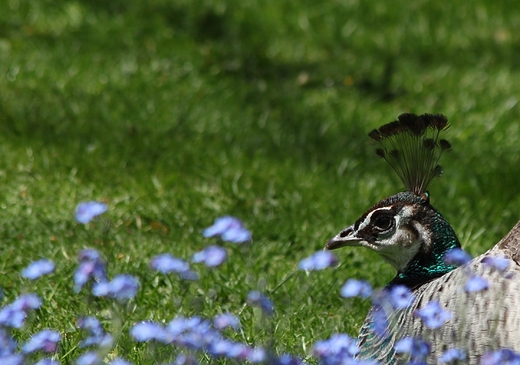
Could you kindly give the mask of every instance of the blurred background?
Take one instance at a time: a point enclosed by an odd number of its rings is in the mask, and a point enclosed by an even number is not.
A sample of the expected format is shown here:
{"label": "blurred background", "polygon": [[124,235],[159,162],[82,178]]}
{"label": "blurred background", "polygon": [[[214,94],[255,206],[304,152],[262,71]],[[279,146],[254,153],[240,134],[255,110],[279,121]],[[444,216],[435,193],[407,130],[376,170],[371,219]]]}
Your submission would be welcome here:
{"label": "blurred background", "polygon": [[[185,257],[208,244],[199,235],[218,215],[231,214],[241,218],[253,232],[255,249],[237,279],[246,272],[261,278],[252,285],[271,291],[296,267],[299,260],[322,248],[325,242],[381,199],[404,188],[386,163],[376,157],[366,135],[370,130],[395,119],[402,113],[443,113],[452,125],[446,136],[454,148],[441,159],[445,175],[430,184],[432,202],[452,224],[464,246],[474,255],[494,245],[519,220],[520,137],[520,4],[513,1],[322,1],[114,0],[42,1],[3,0],[0,6],[0,274],[0,284],[10,296],[19,291],[18,269],[40,256],[54,258],[69,275],[78,249],[92,244],[114,260],[114,270],[143,272],[151,255],[169,251]],[[356,304],[347,312],[336,292],[347,277],[363,278],[380,287],[396,274],[375,255],[365,250],[345,248],[337,253],[342,263],[338,269],[303,278],[309,287],[301,295],[299,283],[290,282],[272,293],[283,314],[300,318],[298,323],[282,320],[290,337],[304,337],[304,345],[286,342],[287,349],[305,352],[305,344],[331,332],[345,330],[355,336],[368,304]],[[78,201],[96,199],[109,203],[109,220],[100,232],[75,225],[72,214]],[[70,292],[70,282],[62,279],[63,301]]]}

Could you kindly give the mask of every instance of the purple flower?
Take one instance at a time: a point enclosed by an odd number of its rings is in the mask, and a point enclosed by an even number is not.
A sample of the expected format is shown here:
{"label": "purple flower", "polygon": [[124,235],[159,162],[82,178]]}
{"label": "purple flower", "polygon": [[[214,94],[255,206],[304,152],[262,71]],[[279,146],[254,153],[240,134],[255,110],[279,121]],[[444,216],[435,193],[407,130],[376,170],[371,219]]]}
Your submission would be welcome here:
{"label": "purple flower", "polygon": [[0,325],[16,328],[20,328],[24,325],[28,310],[34,310],[40,308],[42,303],[40,298],[35,294],[26,294],[19,297],[12,303],[3,307],[0,311]]}
{"label": "purple flower", "polygon": [[8,332],[6,329],[0,327],[0,358],[13,354],[17,346],[16,342]]}
{"label": "purple flower", "polygon": [[107,205],[103,203],[95,201],[91,201],[89,202],[82,202],[77,205],[75,212],[75,218],[78,223],[85,224],[89,223],[93,218],[107,211]]}
{"label": "purple flower", "polygon": [[38,309],[41,307],[42,303],[41,299],[35,294],[31,293],[27,294],[25,294],[18,297],[12,304],[15,309],[23,310],[25,311],[29,309],[34,310]]}
{"label": "purple flower", "polygon": [[487,257],[483,258],[481,262],[487,266],[494,268],[501,272],[505,271],[509,268],[511,261],[505,257],[491,256],[485,256]]}
{"label": "purple flower", "polygon": [[286,354],[282,354],[282,355],[277,358],[278,359],[273,359],[273,364],[276,365],[303,365],[304,363],[301,359],[292,355]]}
{"label": "purple flower", "polygon": [[378,336],[383,337],[387,335],[388,333],[389,324],[388,317],[382,307],[376,303],[371,311],[372,321],[374,331]]}
{"label": "purple flower", "polygon": [[21,276],[30,280],[34,280],[44,275],[49,274],[53,272],[55,268],[55,264],[51,260],[45,259],[41,259],[33,262],[28,266],[21,271]]}
{"label": "purple flower", "polygon": [[404,309],[409,307],[415,299],[414,295],[406,286],[402,285],[395,285],[390,288],[386,294],[386,297],[394,309]]}
{"label": "purple flower", "polygon": [[236,330],[240,329],[240,322],[238,318],[238,317],[228,313],[224,313],[222,314],[216,315],[213,320],[213,325],[216,329],[221,330],[225,328],[230,327]]}
{"label": "purple flower", "polygon": [[209,237],[220,236],[223,241],[227,241],[235,243],[241,243],[246,242],[251,240],[251,233],[244,227],[242,222],[238,219],[234,217],[228,216],[224,216],[216,219],[213,225],[205,229],[204,229],[202,233],[204,237]]}
{"label": "purple flower", "polygon": [[260,347],[256,347],[258,348],[253,348],[246,357],[247,358],[245,359],[251,363],[260,363],[265,361],[267,357],[267,354],[264,348]]}
{"label": "purple flower", "polygon": [[489,284],[487,280],[485,278],[478,276],[474,276],[470,277],[467,281],[464,288],[466,292],[477,292],[488,289],[489,288]]}
{"label": "purple flower", "polygon": [[270,316],[274,314],[274,306],[271,300],[266,296],[258,291],[250,291],[247,297],[247,302],[252,305],[260,307],[263,313]]}
{"label": "purple flower", "polygon": [[420,317],[424,323],[428,328],[435,329],[440,327],[447,321],[452,318],[452,313],[443,309],[440,305],[438,301],[432,301],[428,302],[426,306],[418,310],[414,310],[414,315]]}
{"label": "purple flower", "polygon": [[204,249],[196,253],[192,257],[192,262],[197,263],[204,263],[208,267],[216,267],[224,263],[227,259],[227,250],[219,246],[209,246]]}
{"label": "purple flower", "polygon": [[159,324],[154,322],[147,321],[145,322],[137,323],[130,329],[130,333],[133,338],[138,342],[145,342],[155,340],[159,341],[164,342],[167,335],[163,326]]}
{"label": "purple flower", "polygon": [[353,360],[355,356],[360,352],[357,341],[346,334],[334,334],[327,340],[323,340],[319,341],[314,345],[313,350],[314,355],[319,358],[321,364],[326,365],[349,363],[348,360]]}
{"label": "purple flower", "polygon": [[59,361],[47,358],[44,358],[35,363],[34,365],[60,365],[60,363]]}
{"label": "purple flower", "polygon": [[29,341],[24,344],[22,351],[27,354],[35,352],[41,350],[44,352],[49,353],[55,352],[57,348],[57,344],[60,340],[61,337],[59,333],[53,330],[45,329],[32,336]]}
{"label": "purple flower", "polygon": [[185,280],[191,281],[195,281],[199,279],[199,277],[198,273],[192,270],[188,270],[179,274],[180,277]]}
{"label": "purple flower", "polygon": [[430,345],[422,339],[414,337],[404,337],[396,342],[394,348],[396,353],[400,354],[405,353],[410,355],[413,361],[416,361],[422,359],[428,355],[430,351]]}
{"label": "purple flower", "polygon": [[9,355],[1,356],[0,359],[0,363],[3,365],[23,365],[24,361],[24,359],[22,355],[16,354],[7,354]]}
{"label": "purple flower", "polygon": [[215,357],[224,357],[233,359],[237,359],[242,358],[246,356],[248,351],[248,347],[241,343],[235,342],[223,338],[219,338],[209,343],[208,350],[211,355]]}
{"label": "purple flower", "polygon": [[78,256],[79,264],[73,275],[74,283],[74,292],[78,293],[88,281],[91,278],[97,282],[104,282],[108,281],[106,273],[106,264],[101,257],[98,251],[91,249],[83,249]]}
{"label": "purple flower", "polygon": [[349,298],[358,296],[365,299],[372,295],[372,289],[369,283],[363,280],[348,279],[341,289],[341,295],[345,298]]}
{"label": "purple flower", "polygon": [[76,365],[100,365],[102,364],[102,360],[101,360],[96,352],[91,351],[84,354],[79,357],[76,362]]}
{"label": "purple flower", "polygon": [[171,365],[199,365],[199,363],[196,358],[192,355],[179,354],[175,360]]}
{"label": "purple flower", "polygon": [[520,364],[520,353],[517,353],[510,349],[499,349],[501,350],[491,351],[485,354],[481,357],[480,364],[483,365],[493,365]]}
{"label": "purple flower", "polygon": [[454,361],[461,360],[461,361],[466,359],[466,354],[464,350],[457,348],[453,348],[446,350],[438,359],[440,363],[449,363]]}
{"label": "purple flower", "polygon": [[161,254],[152,258],[149,265],[151,269],[158,271],[164,274],[173,272],[179,274],[188,271],[190,268],[189,263],[184,260],[174,257],[169,254]]}
{"label": "purple flower", "polygon": [[113,337],[105,331],[100,322],[97,318],[90,316],[82,317],[77,319],[77,326],[88,333],[87,338],[80,343],[80,347],[97,346],[105,348],[112,346],[113,342]]}
{"label": "purple flower", "polygon": [[471,255],[462,249],[460,248],[454,248],[445,254],[444,258],[444,262],[451,265],[460,266],[465,264],[471,260],[472,259]]}
{"label": "purple flower", "polygon": [[121,302],[134,298],[137,294],[140,285],[138,279],[131,275],[126,274],[122,274],[114,277],[113,281],[107,282],[95,283],[91,293],[95,296],[107,296],[115,299]]}
{"label": "purple flower", "polygon": [[323,269],[336,266],[338,264],[338,260],[336,256],[332,252],[328,251],[318,251],[310,256],[300,261],[298,266],[300,270],[310,271],[315,270],[323,270]]}

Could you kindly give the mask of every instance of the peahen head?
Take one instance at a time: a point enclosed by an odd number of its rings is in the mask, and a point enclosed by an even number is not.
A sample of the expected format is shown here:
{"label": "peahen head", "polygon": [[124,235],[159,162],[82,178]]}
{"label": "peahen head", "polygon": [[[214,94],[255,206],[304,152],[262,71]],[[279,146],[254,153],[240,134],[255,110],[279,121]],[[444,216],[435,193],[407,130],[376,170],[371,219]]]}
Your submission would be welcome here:
{"label": "peahen head", "polygon": [[439,133],[448,128],[447,120],[444,116],[427,114],[419,116],[411,114],[402,114],[396,121],[383,126],[369,134],[372,139],[380,143],[382,148],[376,150],[377,155],[385,159],[397,173],[406,186],[407,191],[396,194],[382,200],[363,214],[356,222],[339,233],[326,244],[325,249],[334,249],[345,246],[363,246],[374,250],[397,270],[397,275],[390,284],[403,284],[413,287],[445,274],[455,268],[443,262],[444,255],[453,248],[460,247],[460,243],[450,225],[430,203],[429,195],[426,189],[433,177],[441,175],[442,170],[438,163],[442,151],[450,149],[450,145],[445,139],[439,139]]}

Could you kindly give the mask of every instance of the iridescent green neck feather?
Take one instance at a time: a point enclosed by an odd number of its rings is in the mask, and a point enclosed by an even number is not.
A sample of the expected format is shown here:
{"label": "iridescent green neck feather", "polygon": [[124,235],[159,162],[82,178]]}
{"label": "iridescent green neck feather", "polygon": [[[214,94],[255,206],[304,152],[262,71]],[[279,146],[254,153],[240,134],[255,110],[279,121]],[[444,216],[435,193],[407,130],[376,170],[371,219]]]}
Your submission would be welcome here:
{"label": "iridescent green neck feather", "polygon": [[[398,272],[396,276],[387,286],[401,284],[411,287],[416,287],[445,274],[453,270],[456,267],[445,263],[444,256],[452,249],[461,247],[460,243],[454,231],[450,225],[438,211],[434,207],[430,205],[427,193],[426,197],[416,214],[416,219],[424,223],[424,227],[431,235],[431,244],[418,252],[403,271]],[[417,197],[416,201],[423,198]],[[408,192],[402,194],[408,195]]]}

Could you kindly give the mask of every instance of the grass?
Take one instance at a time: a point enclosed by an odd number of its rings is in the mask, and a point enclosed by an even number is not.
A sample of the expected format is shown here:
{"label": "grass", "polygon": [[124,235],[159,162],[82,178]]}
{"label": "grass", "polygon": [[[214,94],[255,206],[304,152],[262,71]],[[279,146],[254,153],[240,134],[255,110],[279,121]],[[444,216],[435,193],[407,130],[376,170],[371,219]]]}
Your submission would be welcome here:
{"label": "grass", "polygon": [[[0,283],[7,303],[22,292],[35,291],[46,301],[28,330],[17,334],[21,339],[41,328],[52,327],[64,334],[58,358],[68,364],[80,354],[75,318],[81,314],[105,315],[106,302],[92,303],[71,293],[76,254],[84,247],[98,248],[108,260],[110,274],[126,272],[139,276],[143,287],[127,315],[125,328],[142,319],[169,320],[180,313],[210,316],[225,310],[240,314],[244,331],[236,338],[259,345],[274,337],[276,351],[308,356],[313,343],[337,331],[356,335],[369,304],[340,300],[339,286],[350,276],[368,281],[382,287],[395,273],[370,251],[346,249],[338,253],[342,263],[336,270],[290,276],[299,260],[322,248],[326,241],[380,199],[401,189],[398,179],[375,155],[365,136],[370,130],[397,117],[401,112],[441,112],[450,118],[453,152],[442,159],[446,174],[430,187],[433,203],[452,224],[464,246],[473,254],[481,253],[502,238],[518,219],[518,184],[520,71],[518,67],[520,36],[516,30],[520,15],[518,4],[486,1],[439,4],[428,2],[352,2],[204,1],[6,1],[0,15],[0,181],[3,193],[0,198]],[[166,251],[185,259],[212,242],[199,233],[224,213],[240,217],[253,232],[254,242],[249,251],[229,245],[230,261],[218,271],[200,270],[201,280],[184,288],[147,270],[150,257]],[[243,305],[248,291],[254,288],[268,292],[278,309],[270,332],[258,327],[257,313]],[[106,200],[111,210],[93,226],[82,227],[73,221],[73,209],[80,200]],[[19,277],[19,270],[42,256],[57,262],[56,273],[31,285]],[[115,351],[138,363],[153,363],[146,356],[147,349],[133,344],[125,336]]]}

